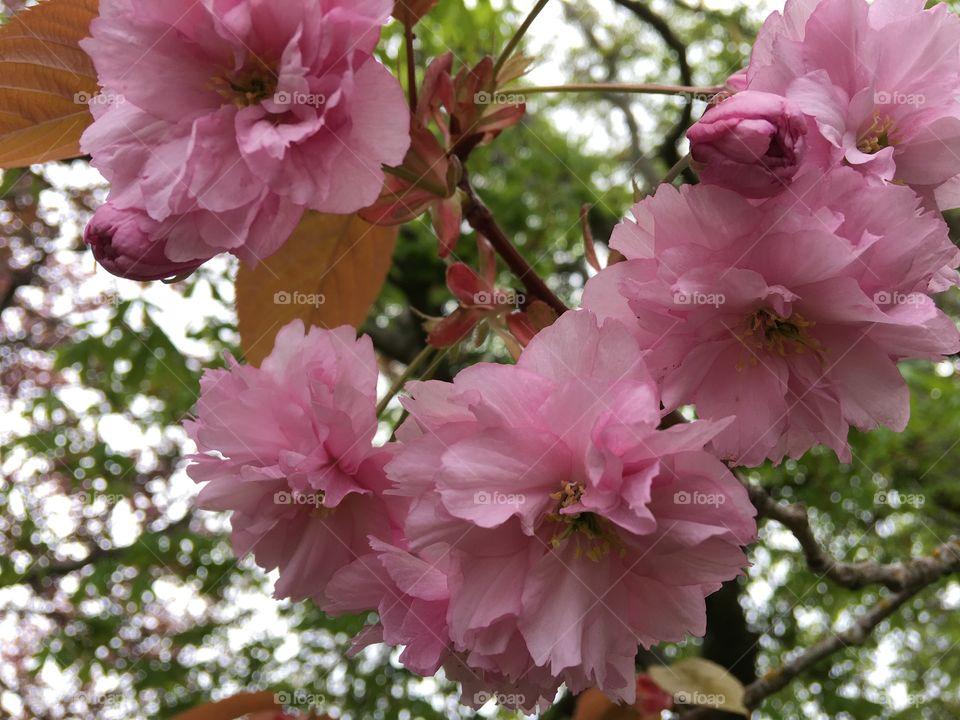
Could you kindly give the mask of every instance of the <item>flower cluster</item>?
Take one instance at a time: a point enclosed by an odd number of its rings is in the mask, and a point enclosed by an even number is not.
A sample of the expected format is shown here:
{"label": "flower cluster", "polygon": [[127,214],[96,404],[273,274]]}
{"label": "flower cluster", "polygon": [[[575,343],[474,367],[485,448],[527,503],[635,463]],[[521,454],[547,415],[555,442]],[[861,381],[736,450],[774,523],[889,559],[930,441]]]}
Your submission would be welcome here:
{"label": "flower cluster", "polygon": [[[633,208],[634,221],[618,225],[610,244],[628,259],[605,270],[587,284],[583,304],[601,316],[626,322],[648,353],[647,360],[661,385],[667,410],[692,403],[702,418],[736,417],[711,443],[722,459],[749,466],[799,456],[818,443],[832,447],[842,460],[849,461],[848,427],[904,429],[909,415],[909,396],[895,362],[907,358],[936,359],[960,350],[960,334],[929,296],[956,284],[959,255],[935,206],[943,206],[960,167],[960,29],[960,21],[942,6],[927,11],[919,1],[824,0],[818,3],[788,0],[784,14],[772,15],[759,36],[749,68],[729,83],[736,93],[710,108],[688,133],[693,161],[704,184],[677,189],[668,185]],[[917,106],[898,101],[906,96],[927,98]],[[912,38],[909,51],[901,40],[906,31]]]}
{"label": "flower cluster", "polygon": [[[349,328],[306,331],[299,321],[281,330],[272,353],[258,369],[238,364],[206,374],[191,434],[199,448],[188,473],[202,483],[201,507],[232,511],[234,549],[279,572],[277,596],[313,599],[329,613],[377,612],[378,620],[356,639],[356,650],[376,641],[405,646],[400,659],[411,670],[428,676],[440,670],[462,683],[467,705],[493,698],[528,713],[547,706],[563,683],[574,693],[596,686],[618,701],[637,701],[636,648],[705,632],[705,597],[742,573],[756,530],[754,507],[730,467],[797,457],[819,444],[850,460],[849,428],[905,428],[909,414],[909,393],[896,363],[907,358],[935,359],[960,351],[960,332],[930,297],[956,284],[960,256],[937,209],[951,206],[960,167],[960,20],[919,0],[790,0],[763,27],[749,68],[730,79],[730,95],[712,105],[689,132],[692,162],[703,182],[692,186],[663,185],[614,230],[611,246],[625,259],[602,270],[585,286],[582,308],[525,328],[516,365],[474,364],[449,381],[408,382],[407,417],[392,442],[377,446],[377,367],[372,343]],[[323,12],[243,0],[185,5],[110,1],[89,45],[106,85],[132,100],[103,112],[85,141],[117,187],[87,234],[102,261],[129,275],[156,277],[186,270],[223,248],[255,260],[306,207],[345,213],[375,199],[383,185],[378,163],[404,159],[408,130],[396,122],[397,85],[370,56],[388,2],[320,2]],[[432,332],[432,345],[455,345],[479,323],[520,314],[495,286],[491,246],[481,244],[481,273],[454,262],[447,279],[460,307]],[[136,45],[158,43],[154,86],[140,86],[125,76]],[[411,211],[396,180],[373,209],[396,220]],[[450,87],[445,105],[451,115],[481,111]],[[185,84],[172,102],[158,93],[172,66]],[[667,426],[666,414],[692,404],[700,420]],[[477,143],[519,117],[514,111],[481,128]],[[319,107],[290,104],[289,98],[321,93],[328,100]],[[416,195],[418,212],[458,196]],[[659,708],[671,702],[640,683],[644,702]],[[477,84],[494,71],[488,62],[460,82]],[[415,168],[428,141],[417,142],[406,161]],[[455,162],[447,180],[462,178]]]}
{"label": "flower cluster", "polygon": [[373,449],[376,370],[370,340],[355,341],[351,329],[304,331],[299,321],[280,332],[275,349],[260,369],[237,365],[205,375],[197,420],[189,425],[200,450],[188,472],[198,481],[210,481],[199,496],[202,508],[232,511],[235,551],[252,552],[263,568],[279,568],[278,596],[312,597],[328,612],[379,611],[379,625],[363,633],[357,644],[381,641],[407,646],[400,659],[413,671],[430,675],[441,667],[465,685],[464,701],[496,695],[509,705],[530,711],[551,701],[562,681],[575,691],[594,686],[631,703],[635,698],[634,659],[637,647],[705,632],[705,597],[739,574],[747,561],[741,548],[755,538],[755,512],[741,483],[704,446],[730,422],[699,421],[662,430],[660,397],[635,338],[616,321],[600,326],[592,312],[570,312],[534,338],[516,365],[478,364],[460,373],[453,382],[412,383],[405,405],[411,414],[394,445]]}
{"label": "flower cluster", "polygon": [[190,271],[220,252],[231,252],[252,265],[275,252],[288,238],[306,209],[339,214],[350,214],[376,201],[385,180],[381,165],[402,162],[409,145],[409,113],[398,81],[372,57],[381,25],[391,13],[392,1],[321,0],[197,2],[190,0],[103,0],[83,49],[92,57],[105,93],[124,102],[91,104],[96,120],[83,136],[82,147],[113,187],[109,199],[89,223],[85,237],[99,262],[110,272],[133,279],[150,280]]}

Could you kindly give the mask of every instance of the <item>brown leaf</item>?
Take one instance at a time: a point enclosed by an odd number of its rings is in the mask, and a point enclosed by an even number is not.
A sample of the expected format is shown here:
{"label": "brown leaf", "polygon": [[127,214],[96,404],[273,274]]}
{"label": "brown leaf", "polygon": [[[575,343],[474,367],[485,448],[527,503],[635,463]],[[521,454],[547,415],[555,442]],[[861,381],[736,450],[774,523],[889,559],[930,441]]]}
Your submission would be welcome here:
{"label": "brown leaf", "polygon": [[293,319],[302,319],[305,324],[330,328],[346,324],[360,327],[380,292],[390,268],[399,228],[370,225],[356,216],[344,216],[309,213],[281,249],[254,268],[243,265],[238,272],[236,288],[241,344],[248,362],[258,364],[272,349],[276,333]]}
{"label": "brown leaf", "polygon": [[640,714],[636,709],[630,706],[618,705],[609,700],[604,693],[597,689],[588,689],[578,697],[574,720],[639,720]]}
{"label": "brown leaf", "polygon": [[206,704],[192,709],[174,716],[173,720],[235,720],[251,713],[268,710],[281,710],[280,704],[276,702],[274,693],[267,691],[252,693],[241,693],[217,702]]}
{"label": "brown leaf", "polygon": [[89,34],[89,25],[98,12],[98,0],[47,0],[38,5],[15,15],[0,27],[0,77],[4,78],[0,92],[0,168],[19,167],[46,161],[74,157],[80,154],[79,138],[92,120],[86,101],[98,92],[96,73],[91,61],[77,43]]}

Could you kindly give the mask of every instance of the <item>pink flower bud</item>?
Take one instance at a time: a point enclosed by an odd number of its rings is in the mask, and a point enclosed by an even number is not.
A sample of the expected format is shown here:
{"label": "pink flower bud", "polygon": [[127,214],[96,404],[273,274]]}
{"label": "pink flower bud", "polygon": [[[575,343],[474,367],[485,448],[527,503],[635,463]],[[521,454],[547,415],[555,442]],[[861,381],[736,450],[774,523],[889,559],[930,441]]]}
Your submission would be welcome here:
{"label": "pink flower bud", "polygon": [[179,262],[171,261],[164,253],[166,239],[158,236],[159,225],[142,211],[134,209],[119,209],[109,202],[97,210],[85,230],[84,241],[90,246],[97,261],[110,273],[127,279],[143,281],[163,279],[194,270],[204,262],[206,258]]}
{"label": "pink flower bud", "polygon": [[688,132],[692,157],[703,182],[722,186],[752,198],[770,197],[782,191],[793,179],[805,153],[806,118],[792,102],[781,96],[764,92],[743,91],[711,108]]}

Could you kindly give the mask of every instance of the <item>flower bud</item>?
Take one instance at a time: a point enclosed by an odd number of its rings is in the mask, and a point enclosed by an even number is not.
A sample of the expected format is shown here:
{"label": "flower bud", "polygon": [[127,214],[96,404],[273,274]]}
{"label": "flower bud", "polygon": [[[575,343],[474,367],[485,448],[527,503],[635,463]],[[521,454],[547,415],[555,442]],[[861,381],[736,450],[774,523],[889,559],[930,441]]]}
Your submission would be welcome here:
{"label": "flower bud", "polygon": [[688,131],[692,158],[703,182],[722,186],[751,198],[769,197],[782,191],[793,179],[805,153],[806,118],[790,100],[779,95],[755,91],[743,91],[711,108]]}
{"label": "flower bud", "polygon": [[198,259],[182,262],[171,261],[165,254],[166,239],[159,236],[159,224],[142,211],[135,209],[119,209],[109,202],[97,210],[85,229],[84,240],[90,246],[97,261],[109,272],[120,277],[141,281],[159,280],[195,270],[207,259]]}

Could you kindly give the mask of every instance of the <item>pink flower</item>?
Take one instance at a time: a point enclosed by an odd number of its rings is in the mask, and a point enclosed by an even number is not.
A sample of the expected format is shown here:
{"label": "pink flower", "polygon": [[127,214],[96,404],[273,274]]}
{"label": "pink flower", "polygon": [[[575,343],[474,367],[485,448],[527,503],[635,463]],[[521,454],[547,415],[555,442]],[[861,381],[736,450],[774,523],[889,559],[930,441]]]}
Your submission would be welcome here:
{"label": "pink flower", "polygon": [[[375,551],[337,574],[328,587],[326,611],[333,613],[362,613],[374,610],[378,613],[378,622],[364,629],[354,640],[353,654],[370,644],[381,643],[405,647],[399,659],[409,670],[423,676],[432,676],[443,668],[447,677],[462,684],[462,703],[478,708],[495,696],[501,705],[532,713],[547,708],[556,693],[556,682],[541,668],[536,668],[521,648],[511,646],[489,657],[477,652],[459,653],[450,638],[447,620],[450,597],[451,547],[444,543],[429,544],[418,555],[375,540],[371,543]],[[515,674],[521,677],[514,683],[499,670],[502,663],[521,668]]]}
{"label": "pink flower", "polygon": [[90,246],[97,261],[106,269],[115,275],[129,279],[145,281],[164,279],[195,270],[205,259],[181,262],[172,262],[164,252],[165,242],[157,233],[158,223],[139,210],[120,210],[108,203],[99,208],[85,229],[84,240]]}
{"label": "pink flower", "polygon": [[601,316],[629,322],[642,346],[650,348],[647,361],[663,385],[663,403],[668,410],[693,402],[700,417],[718,419],[733,415],[737,419],[713,440],[713,447],[725,459],[750,466],[800,455],[819,442],[832,447],[844,462],[851,458],[847,437],[850,424],[864,430],[882,425],[902,431],[909,417],[909,393],[895,363],[904,358],[937,358],[960,350],[960,337],[952,320],[937,309],[930,295],[956,283],[959,257],[938,214],[923,211],[912,190],[894,185],[876,186],[850,168],[838,168],[821,179],[812,174],[794,182],[791,190],[759,205],[716,186],[664,187],[632,209],[637,222],[624,222],[615,229],[611,245],[630,259],[602,272],[587,284],[583,305]]}
{"label": "pink flower", "polygon": [[661,414],[657,389],[644,364],[639,346],[622,325],[612,322],[600,328],[591,312],[570,312],[534,338],[516,366],[480,364],[463,371],[451,382],[414,383],[405,405],[412,417],[398,435],[402,444],[386,469],[397,490],[412,502],[404,525],[409,552],[421,557],[440,552],[448,599],[445,628],[453,654],[486,681],[497,678],[496,693],[524,695],[523,709],[553,696],[562,681],[574,692],[594,686],[631,703],[636,692],[634,662],[637,647],[704,633],[704,598],[740,572],[746,561],[741,549],[755,534],[754,512],[745,491],[726,467],[702,448],[726,423],[699,422],[659,432]]}
{"label": "pink flower", "polygon": [[886,0],[870,4],[864,0],[788,0],[783,14],[771,14],[757,38],[748,72],[747,89],[783,94],[797,104],[803,112],[814,116],[824,137],[842,152],[846,162],[880,178],[908,184],[927,199],[944,209],[960,205],[960,108],[955,99],[960,91],[960,21],[944,3],[925,11],[923,0]]}
{"label": "pink flower", "polygon": [[781,191],[792,181],[806,153],[807,119],[792,102],[780,96],[764,92],[746,91],[732,96],[707,110],[703,117],[688,130],[692,158],[703,181],[729,188],[751,198],[769,197]]}
{"label": "pink flower", "polygon": [[273,350],[258,369],[231,361],[228,369],[207,371],[202,380],[196,420],[185,425],[199,449],[187,471],[196,482],[209,481],[198,497],[199,506],[207,510],[232,511],[233,545],[238,557],[252,551],[258,564],[268,570],[280,568],[275,595],[297,599],[312,598],[323,607],[325,586],[337,573],[370,552],[369,536],[395,541],[395,527],[380,496],[387,483],[382,469],[390,452],[371,446],[377,426],[375,407],[378,372],[371,340],[365,337],[357,341],[354,329],[345,326],[334,330],[311,329],[306,333],[299,319],[280,330]]}
{"label": "pink flower", "polygon": [[[107,96],[123,100],[93,107],[97,119],[84,135],[82,146],[113,186],[113,203],[120,209],[141,209],[159,223],[200,210],[211,214],[204,238],[167,248],[175,262],[230,250],[251,263],[278,249],[305,208],[349,215],[377,199],[383,184],[382,164],[400,164],[409,144],[409,115],[399,83],[372,56],[381,25],[391,12],[391,1],[302,0],[268,3],[255,0],[104,0],[83,46],[93,59]],[[251,220],[264,215],[279,218],[275,224]]]}

